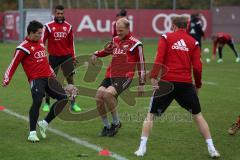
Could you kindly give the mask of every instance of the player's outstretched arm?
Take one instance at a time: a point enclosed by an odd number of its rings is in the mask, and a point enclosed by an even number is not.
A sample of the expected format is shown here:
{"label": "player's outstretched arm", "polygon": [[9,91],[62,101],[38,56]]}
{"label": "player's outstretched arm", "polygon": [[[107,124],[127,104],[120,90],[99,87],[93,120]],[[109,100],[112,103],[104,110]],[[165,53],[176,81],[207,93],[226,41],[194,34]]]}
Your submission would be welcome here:
{"label": "player's outstretched arm", "polygon": [[10,82],[10,79],[11,81],[13,75],[15,72],[19,64],[26,55],[23,51],[19,50],[16,50],[16,51],[12,60],[9,66],[5,72],[4,77],[2,81],[2,85],[3,87],[7,86]]}

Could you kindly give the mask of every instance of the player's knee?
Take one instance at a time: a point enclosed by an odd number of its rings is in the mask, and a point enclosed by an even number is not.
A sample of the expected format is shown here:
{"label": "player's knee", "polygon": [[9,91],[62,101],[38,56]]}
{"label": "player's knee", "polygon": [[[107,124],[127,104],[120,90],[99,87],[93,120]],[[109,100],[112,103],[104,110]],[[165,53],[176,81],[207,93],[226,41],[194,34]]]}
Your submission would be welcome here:
{"label": "player's knee", "polygon": [[98,90],[95,96],[97,102],[98,101],[103,101],[103,99],[104,91]]}
{"label": "player's knee", "polygon": [[106,101],[112,98],[113,96],[114,98],[113,94],[112,94],[109,92],[104,92],[103,97],[104,100]]}

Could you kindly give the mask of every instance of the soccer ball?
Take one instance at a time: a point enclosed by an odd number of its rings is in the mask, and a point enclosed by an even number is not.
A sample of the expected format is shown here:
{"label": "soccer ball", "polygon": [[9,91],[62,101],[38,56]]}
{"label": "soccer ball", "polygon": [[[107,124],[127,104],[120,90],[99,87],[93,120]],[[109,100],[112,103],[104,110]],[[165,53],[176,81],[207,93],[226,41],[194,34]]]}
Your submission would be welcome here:
{"label": "soccer ball", "polygon": [[209,48],[204,48],[203,52],[205,53],[209,53],[210,52]]}
{"label": "soccer ball", "polygon": [[210,58],[206,58],[206,62],[209,63],[211,62],[211,59]]}
{"label": "soccer ball", "polygon": [[67,95],[70,99],[71,100],[77,96],[78,92],[77,86],[76,88],[74,85],[70,84],[68,84],[64,89]]}

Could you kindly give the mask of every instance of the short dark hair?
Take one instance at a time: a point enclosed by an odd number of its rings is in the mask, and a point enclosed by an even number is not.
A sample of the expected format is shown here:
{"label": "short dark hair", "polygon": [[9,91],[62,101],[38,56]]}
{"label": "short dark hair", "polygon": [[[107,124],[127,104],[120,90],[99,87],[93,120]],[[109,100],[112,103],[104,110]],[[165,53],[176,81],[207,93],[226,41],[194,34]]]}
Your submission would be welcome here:
{"label": "short dark hair", "polygon": [[178,27],[179,28],[181,28],[186,29],[187,27],[188,22],[188,18],[183,16],[181,17],[174,17],[172,21],[172,23]]}
{"label": "short dark hair", "polygon": [[119,13],[117,14],[122,17],[128,16],[127,15],[127,11],[125,9],[121,9]]}
{"label": "short dark hair", "polygon": [[58,10],[64,10],[64,6],[62,5],[58,5],[55,7],[55,11]]}
{"label": "short dark hair", "polygon": [[38,29],[44,28],[43,27],[42,23],[39,22],[35,20],[32,21],[31,20],[27,28],[27,30],[28,36],[31,32],[35,33],[39,30]]}

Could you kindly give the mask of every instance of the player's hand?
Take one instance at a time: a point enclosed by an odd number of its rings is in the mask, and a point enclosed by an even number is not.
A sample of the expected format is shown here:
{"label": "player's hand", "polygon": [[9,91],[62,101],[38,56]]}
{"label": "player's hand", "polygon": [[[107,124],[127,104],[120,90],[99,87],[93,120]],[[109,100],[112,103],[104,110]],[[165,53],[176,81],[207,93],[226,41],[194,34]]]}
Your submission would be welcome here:
{"label": "player's hand", "polygon": [[115,46],[113,42],[111,41],[107,42],[104,46],[104,52],[108,53],[112,53],[114,48],[115,48]]}
{"label": "player's hand", "polygon": [[91,58],[91,62],[94,66],[96,62],[98,57],[97,56],[93,54]]}
{"label": "player's hand", "polygon": [[139,85],[137,88],[138,97],[139,96],[143,96],[144,92],[144,85]]}
{"label": "player's hand", "polygon": [[153,78],[151,78],[151,82],[153,90],[159,89],[158,80]]}

